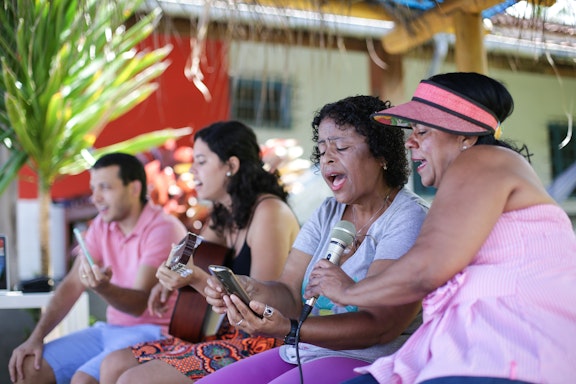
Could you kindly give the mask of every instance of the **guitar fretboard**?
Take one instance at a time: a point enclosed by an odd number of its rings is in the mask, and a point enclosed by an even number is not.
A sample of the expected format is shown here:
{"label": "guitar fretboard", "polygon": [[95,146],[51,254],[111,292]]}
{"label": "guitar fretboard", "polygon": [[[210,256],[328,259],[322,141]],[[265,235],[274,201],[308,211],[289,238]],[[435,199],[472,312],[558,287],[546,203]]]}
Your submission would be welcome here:
{"label": "guitar fretboard", "polygon": [[188,271],[186,265],[200,243],[201,239],[197,236],[189,232],[172,250],[172,256],[169,268],[173,271],[180,273],[184,271]]}

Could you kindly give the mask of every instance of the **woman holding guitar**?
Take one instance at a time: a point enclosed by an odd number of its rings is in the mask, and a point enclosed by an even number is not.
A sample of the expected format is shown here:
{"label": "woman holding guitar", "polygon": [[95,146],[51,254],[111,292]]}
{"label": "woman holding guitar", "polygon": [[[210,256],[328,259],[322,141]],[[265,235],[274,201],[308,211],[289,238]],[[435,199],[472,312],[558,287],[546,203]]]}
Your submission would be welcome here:
{"label": "woman holding guitar", "polygon": [[[208,225],[204,226],[201,235],[205,241],[226,246],[232,249],[235,256],[224,263],[237,274],[249,275],[259,280],[276,280],[280,275],[293,242],[299,230],[298,220],[286,202],[287,194],[280,182],[278,174],[264,170],[260,149],[254,131],[238,121],[228,121],[213,124],[197,132],[194,137],[194,163],[192,167],[198,198],[212,201],[213,206]],[[188,383],[202,377],[230,363],[281,344],[277,339],[266,337],[252,337],[225,322],[211,339],[195,344],[173,337],[138,345],[111,353],[104,361],[101,367],[101,383],[135,383],[153,382]],[[191,259],[188,267],[192,273],[178,273],[163,265],[156,271],[159,282],[151,294],[149,301],[149,310],[154,313],[161,314],[168,295],[181,287],[188,286],[203,294],[209,274]],[[205,313],[197,313],[202,319]]]}

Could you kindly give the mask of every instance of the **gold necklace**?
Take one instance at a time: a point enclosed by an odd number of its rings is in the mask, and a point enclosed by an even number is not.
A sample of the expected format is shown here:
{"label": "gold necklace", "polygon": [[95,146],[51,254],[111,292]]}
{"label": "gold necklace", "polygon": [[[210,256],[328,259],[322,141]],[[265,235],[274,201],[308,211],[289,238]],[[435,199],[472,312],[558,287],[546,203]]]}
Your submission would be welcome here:
{"label": "gold necklace", "polygon": [[[369,219],[361,228],[357,230],[356,235],[354,241],[354,246],[356,250],[361,243],[360,237],[365,237],[361,234],[367,226],[371,225],[373,221],[377,218],[379,213],[381,212],[390,205],[390,197],[395,188],[391,188],[386,196],[382,205]],[[355,206],[352,206],[353,216],[354,225],[356,226],[356,211]]]}

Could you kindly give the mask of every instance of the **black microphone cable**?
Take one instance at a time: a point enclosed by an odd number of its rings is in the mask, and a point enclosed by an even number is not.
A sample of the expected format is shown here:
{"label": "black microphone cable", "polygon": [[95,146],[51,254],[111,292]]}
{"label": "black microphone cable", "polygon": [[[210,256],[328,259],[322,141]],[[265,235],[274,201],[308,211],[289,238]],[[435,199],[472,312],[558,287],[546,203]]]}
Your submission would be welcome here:
{"label": "black microphone cable", "polygon": [[299,321],[295,336],[295,342],[294,347],[295,345],[296,353],[297,365],[299,370],[300,384],[304,384],[303,372],[302,369],[299,352],[299,348],[300,330],[303,323],[302,321]]}
{"label": "black microphone cable", "polygon": [[313,306],[305,304],[302,311],[300,318],[299,318],[295,336],[295,342],[296,356],[300,379],[300,384],[304,384],[303,372],[302,369],[299,352],[299,346],[298,346],[300,338],[300,331],[303,323],[306,319],[312,310]]}

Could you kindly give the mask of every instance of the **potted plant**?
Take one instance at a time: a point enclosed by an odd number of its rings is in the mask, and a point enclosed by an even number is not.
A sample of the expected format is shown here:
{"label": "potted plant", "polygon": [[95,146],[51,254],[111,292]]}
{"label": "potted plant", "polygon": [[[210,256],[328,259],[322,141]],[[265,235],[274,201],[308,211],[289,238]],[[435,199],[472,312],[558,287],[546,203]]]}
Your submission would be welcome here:
{"label": "potted plant", "polygon": [[60,175],[79,173],[90,167],[94,158],[113,151],[136,153],[161,144],[167,139],[189,134],[190,130],[164,130],[142,135],[127,141],[103,148],[94,149],[93,144],[106,124],[130,110],[156,90],[155,79],[162,74],[169,64],[165,59],[172,47],[166,46],[151,50],[138,50],[137,45],[152,33],[161,15],[159,7],[140,18],[134,16],[144,0],[5,0],[0,15],[0,57],[1,63],[0,94],[0,144],[9,150],[9,160],[0,166],[0,193],[16,178],[20,169],[26,164],[36,173],[40,211],[40,238],[41,274],[51,276],[49,224],[50,190],[53,183]]}

